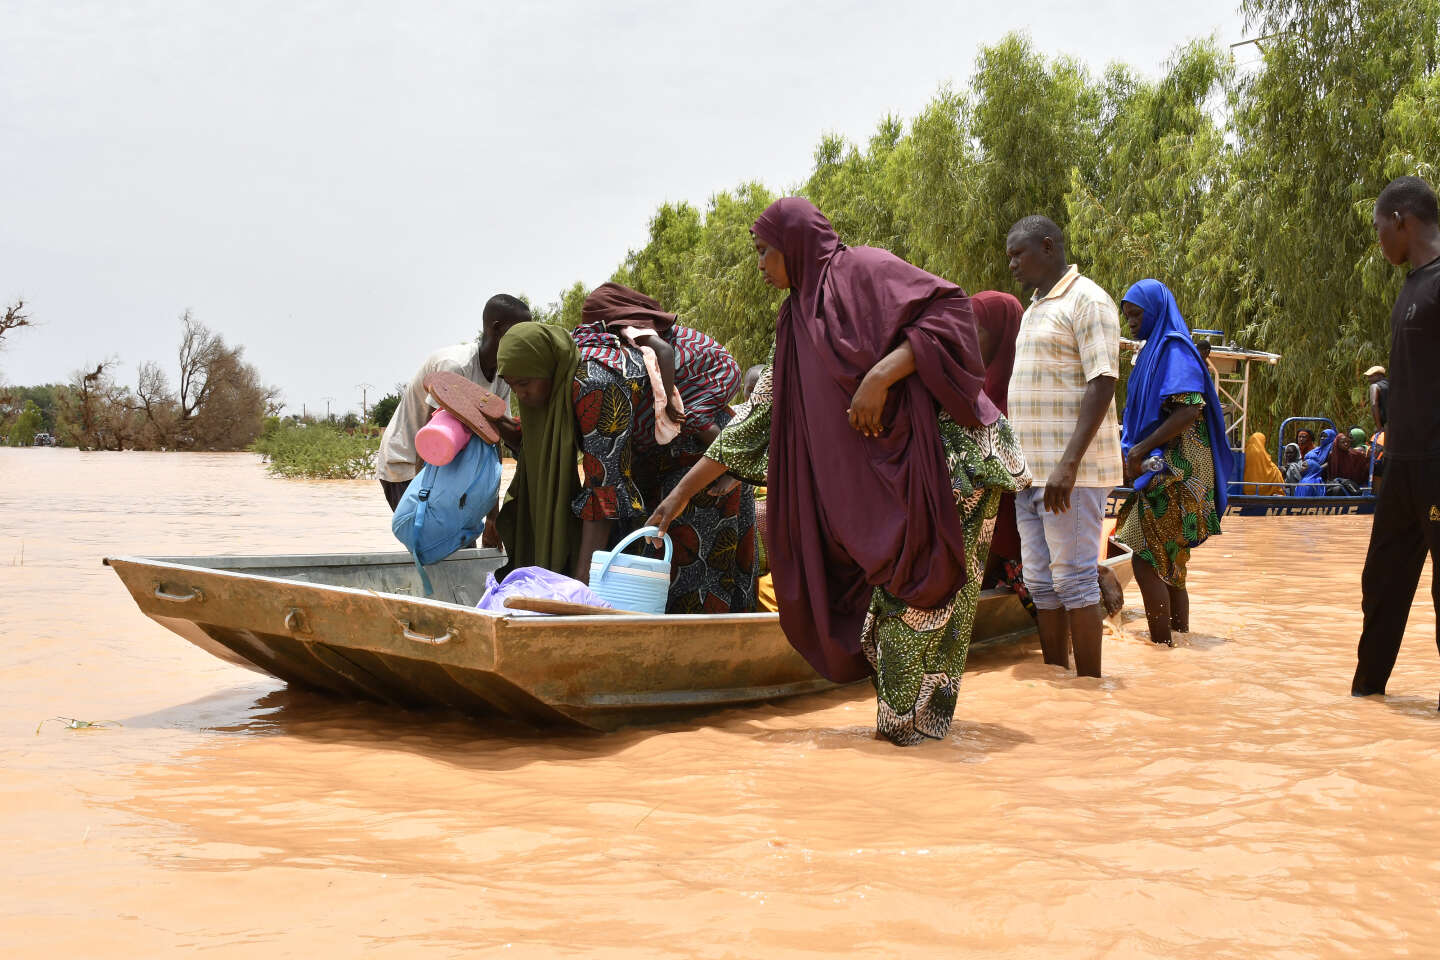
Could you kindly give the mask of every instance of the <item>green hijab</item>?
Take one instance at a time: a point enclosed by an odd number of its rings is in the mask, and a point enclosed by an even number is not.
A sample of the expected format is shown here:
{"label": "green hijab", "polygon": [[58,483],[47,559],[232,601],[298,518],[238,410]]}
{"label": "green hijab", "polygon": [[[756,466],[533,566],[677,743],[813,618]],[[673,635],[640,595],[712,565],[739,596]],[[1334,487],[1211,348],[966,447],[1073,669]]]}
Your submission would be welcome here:
{"label": "green hijab", "polygon": [[578,447],[571,386],[580,360],[577,347],[567,331],[557,326],[535,322],[517,324],[503,336],[498,348],[497,373],[510,379],[549,378],[553,385],[546,405],[531,407],[519,403],[523,435],[516,471],[499,517],[500,534],[508,555],[506,571],[523,566],[540,566],[569,576],[581,526],[570,505],[579,488],[576,460]]}

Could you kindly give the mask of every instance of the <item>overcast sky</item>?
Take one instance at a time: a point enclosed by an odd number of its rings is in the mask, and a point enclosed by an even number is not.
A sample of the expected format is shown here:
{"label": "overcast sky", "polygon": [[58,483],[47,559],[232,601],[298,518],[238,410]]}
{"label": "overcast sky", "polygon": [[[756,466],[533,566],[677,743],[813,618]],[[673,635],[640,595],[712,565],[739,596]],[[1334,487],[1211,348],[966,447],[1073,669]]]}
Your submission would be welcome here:
{"label": "overcast sky", "polygon": [[645,239],[648,217],[665,200],[704,204],[711,194],[752,178],[780,190],[802,181],[826,131],[863,141],[887,112],[913,118],[943,83],[965,84],[980,46],[1025,29],[1042,52],[1078,56],[1097,72],[1116,59],[1154,76],[1180,44],[1212,33],[1225,45],[1243,37],[1237,2],[836,2],[488,2],[287,0],[224,4],[0,0],[0,299],[24,296],[39,327],[14,333],[0,357],[0,380],[22,385],[64,379],[74,370],[116,356],[125,383],[144,359],[171,366],[184,309],[246,350],[266,382],[279,386],[292,412],[358,409],[364,381],[373,399],[410,375],[430,349],[474,336],[485,298],[506,291],[547,303],[576,279],[595,286]]}

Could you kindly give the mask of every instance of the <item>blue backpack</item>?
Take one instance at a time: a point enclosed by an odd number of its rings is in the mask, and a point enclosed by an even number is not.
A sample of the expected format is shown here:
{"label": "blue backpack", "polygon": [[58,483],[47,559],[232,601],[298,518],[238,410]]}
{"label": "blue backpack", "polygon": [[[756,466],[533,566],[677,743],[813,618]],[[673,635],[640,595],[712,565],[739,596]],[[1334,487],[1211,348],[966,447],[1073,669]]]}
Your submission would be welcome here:
{"label": "blue backpack", "polygon": [[502,471],[498,448],[473,435],[464,449],[445,466],[426,464],[408,487],[392,518],[392,532],[413,556],[427,597],[434,593],[424,566],[439,562],[482,535],[487,516],[497,503]]}

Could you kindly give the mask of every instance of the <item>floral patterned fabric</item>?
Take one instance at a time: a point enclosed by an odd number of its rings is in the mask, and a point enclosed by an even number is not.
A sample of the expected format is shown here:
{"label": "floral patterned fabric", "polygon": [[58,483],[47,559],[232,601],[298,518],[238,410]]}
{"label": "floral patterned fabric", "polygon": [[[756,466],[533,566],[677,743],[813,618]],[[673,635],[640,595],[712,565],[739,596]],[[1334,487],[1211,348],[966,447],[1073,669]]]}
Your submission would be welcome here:
{"label": "floral patterned fabric", "polygon": [[[1162,452],[1170,470],[1152,481],[1144,491],[1131,492],[1118,512],[1116,537],[1135,551],[1135,558],[1151,564],[1163,582],[1179,588],[1184,588],[1190,550],[1221,530],[1216,505],[1216,483],[1209,429],[1206,418],[1202,417],[1166,444]],[[1203,394],[1187,393],[1166,398],[1164,409],[1166,416],[1180,405],[1204,405]]]}
{"label": "floral patterned fabric", "polygon": [[[588,359],[581,363],[572,387],[577,427],[581,435],[582,489],[571,505],[582,520],[616,520],[622,534],[641,526],[662,498],[674,489],[703,452],[703,446],[694,435],[684,434],[666,446],[656,446],[639,413],[649,407],[650,384],[637,350],[625,348],[619,365]],[[667,613],[707,613],[750,612],[755,608],[758,561],[753,487],[743,483],[719,499],[706,492],[696,496],[668,530],[674,549]],[[716,414],[722,424],[730,417],[728,409]]]}
{"label": "floral patterned fabric", "polygon": [[734,417],[706,452],[706,456],[725,465],[729,473],[749,483],[764,485],[766,481],[773,400],[773,348],[770,362],[766,367],[747,401],[736,407]]}
{"label": "floral patterned fabric", "polygon": [[[877,733],[901,746],[945,737],[951,724],[974,625],[974,617],[999,504],[1003,494],[1028,487],[1031,481],[1025,458],[1006,419],[1002,417],[991,427],[964,428],[943,414],[939,418],[940,433],[950,471],[953,493],[965,532],[967,583],[945,607],[928,610],[913,608],[881,588],[875,588],[861,637],[861,648],[872,667],[877,695]],[[724,464],[733,475],[759,483],[765,482],[773,405],[772,370],[768,365],[747,402],[738,407],[734,418],[705,454]]]}
{"label": "floral patterned fabric", "polygon": [[955,501],[965,532],[967,581],[947,606],[928,610],[914,608],[880,588],[875,588],[861,637],[861,649],[873,667],[877,701],[877,734],[902,747],[945,737],[951,725],[974,626],[975,613],[1000,500],[1005,492],[1029,487],[1030,478],[1023,455],[1011,429],[1003,417],[990,427],[964,427],[941,415],[940,432],[950,472]]}

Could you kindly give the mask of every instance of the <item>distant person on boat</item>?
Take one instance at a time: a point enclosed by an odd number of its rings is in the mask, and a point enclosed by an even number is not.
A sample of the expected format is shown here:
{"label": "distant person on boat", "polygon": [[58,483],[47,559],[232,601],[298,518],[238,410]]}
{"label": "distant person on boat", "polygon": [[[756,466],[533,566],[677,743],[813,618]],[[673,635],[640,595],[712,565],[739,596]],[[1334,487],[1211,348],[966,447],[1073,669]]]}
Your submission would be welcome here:
{"label": "distant person on boat", "polygon": [[1286,483],[1291,485],[1298,484],[1304,476],[1306,465],[1298,443],[1292,442],[1285,445],[1282,456],[1281,470]]}
{"label": "distant person on boat", "polygon": [[1266,436],[1262,433],[1256,432],[1251,435],[1246,444],[1242,493],[1249,495],[1281,495],[1286,492],[1284,487],[1285,477],[1267,452]]}
{"label": "distant person on boat", "polygon": [[1037,609],[1044,662],[1068,668],[1072,648],[1077,676],[1101,676],[1103,619],[1098,578],[1098,549],[1109,492],[1124,478],[1114,398],[1119,369],[1119,315],[1111,296],[1067,262],[1063,234],[1051,219],[1031,215],[1013,224],[1006,238],[1006,252],[1012,277],[1035,292],[1021,322],[1009,395],[1015,430],[1037,484],[1016,494],[1017,525],[1021,536],[1025,580]]}
{"label": "distant person on boat", "polygon": [[768,482],[770,559],[782,627],[791,643],[822,675],[840,682],[875,677],[878,735],[903,746],[948,735],[970,642],[988,544],[988,530],[1003,493],[1027,482],[1023,459],[1006,422],[986,394],[976,321],[970,300],[961,289],[878,248],[844,246],[823,214],[805,199],[790,196],[770,205],[752,227],[760,269],[770,285],[789,292],[779,311],[771,370],[759,382],[746,413],[727,426],[705,456],[654,513],[650,522],[663,528],[674,522],[691,498],[728,472],[752,483]]}
{"label": "distant person on boat", "polygon": [[[1432,188],[1418,177],[1404,176],[1390,182],[1378,196],[1373,216],[1379,246],[1389,263],[1410,267],[1391,314],[1390,380],[1385,423],[1386,477],[1380,488],[1362,579],[1363,628],[1358,647],[1352,695],[1383,694],[1400,648],[1408,616],[1427,552],[1440,568],[1440,375],[1440,211]],[[1440,613],[1440,577],[1433,578],[1432,599]]]}
{"label": "distant person on boat", "polygon": [[1118,511],[1116,537],[1134,550],[1133,570],[1144,601],[1151,642],[1173,646],[1172,631],[1189,632],[1189,600],[1186,584],[1188,560],[1192,549],[1220,532],[1228,498],[1228,482],[1235,472],[1217,390],[1171,291],[1159,280],[1144,279],[1129,287],[1120,304],[1135,337],[1144,341],[1128,381],[1122,435],[1126,479],[1134,488]]}
{"label": "distant person on boat", "polygon": [[1368,486],[1370,462],[1368,451],[1364,448],[1365,434],[1363,430],[1356,428],[1337,436],[1327,459],[1323,475],[1326,481],[1342,488],[1331,492],[1340,495],[1360,496],[1361,488]]}
{"label": "distant person on boat", "polygon": [[1363,376],[1366,377],[1368,398],[1373,420],[1377,431],[1383,431],[1386,427],[1390,382],[1383,366],[1375,365],[1366,370]]}
{"label": "distant person on boat", "polygon": [[[521,411],[522,445],[516,474],[500,516],[500,529],[512,567],[538,565],[588,582],[591,555],[637,527],[682,477],[732,415],[728,404],[741,380],[734,358],[709,336],[680,325],[653,300],[618,284],[605,284],[587,298],[574,336],[555,326],[519,327],[500,344],[499,373],[512,386]],[[667,613],[751,612],[755,606],[756,553],[753,491],[748,485],[728,483],[704,492],[671,531],[674,553]],[[612,331],[620,323],[657,332],[675,353],[674,385],[684,404],[679,436],[661,443],[651,374],[640,347]],[[584,480],[577,478],[577,456]]]}
{"label": "distant person on boat", "polygon": [[1301,462],[1304,470],[1301,480],[1294,492],[1295,497],[1319,497],[1328,495],[1325,474],[1325,469],[1337,435],[1334,429],[1327,428],[1321,432],[1319,444],[1311,448],[1304,456]]}
{"label": "distant person on boat", "polygon": [[[436,408],[429,401],[423,382],[433,372],[455,372],[505,399],[511,391],[496,372],[498,346],[503,335],[516,324],[532,320],[531,312],[524,302],[508,294],[497,294],[488,300],[482,312],[481,334],[477,340],[439,349],[428,356],[403,393],[383,433],[377,457],[377,476],[388,504],[393,511],[423,464],[416,450],[415,437]],[[487,545],[499,546],[492,523],[488,524],[484,540]]]}
{"label": "distant person on boat", "polygon": [[1315,449],[1315,440],[1313,431],[1307,428],[1302,428],[1297,431],[1295,442],[1302,458],[1307,457],[1311,451]]}

